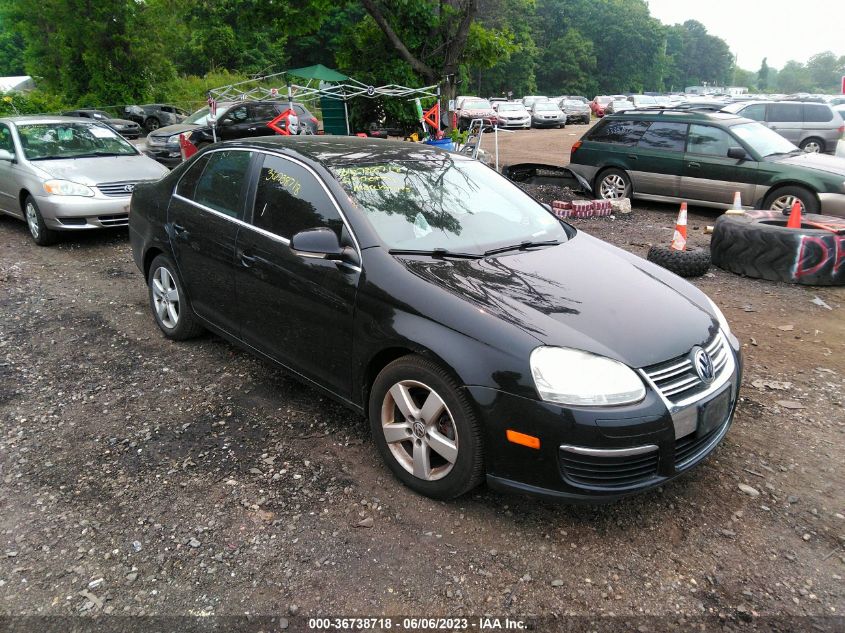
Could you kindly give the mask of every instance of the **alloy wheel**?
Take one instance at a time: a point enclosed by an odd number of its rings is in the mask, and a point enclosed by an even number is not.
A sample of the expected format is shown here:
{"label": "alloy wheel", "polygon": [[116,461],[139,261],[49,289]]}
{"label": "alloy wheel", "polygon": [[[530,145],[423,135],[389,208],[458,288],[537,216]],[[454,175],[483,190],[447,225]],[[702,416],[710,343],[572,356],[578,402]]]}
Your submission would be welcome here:
{"label": "alloy wheel", "polygon": [[396,461],[408,472],[421,480],[432,481],[441,479],[451,473],[458,456],[458,440],[455,422],[443,399],[430,387],[421,382],[410,380],[403,380],[393,385],[385,395],[381,412],[381,425],[387,445]]}
{"label": "alloy wheel", "polygon": [[600,194],[603,199],[616,199],[624,197],[627,186],[623,177],[617,174],[610,174],[602,178],[600,185]]}
{"label": "alloy wheel", "polygon": [[774,200],[771,205],[770,209],[774,211],[778,211],[785,214],[789,214],[795,202],[800,202],[802,214],[806,212],[803,202],[797,197],[793,195],[782,195]]}
{"label": "alloy wheel", "polygon": [[28,226],[32,236],[35,240],[39,240],[40,229],[37,210],[36,209],[34,203],[30,202],[26,204],[25,214]]}
{"label": "alloy wheel", "polygon": [[152,289],[154,308],[159,319],[162,324],[169,329],[175,328],[178,323],[179,317],[180,302],[179,293],[172,273],[167,269],[163,267],[159,267],[155,272],[153,276]]}

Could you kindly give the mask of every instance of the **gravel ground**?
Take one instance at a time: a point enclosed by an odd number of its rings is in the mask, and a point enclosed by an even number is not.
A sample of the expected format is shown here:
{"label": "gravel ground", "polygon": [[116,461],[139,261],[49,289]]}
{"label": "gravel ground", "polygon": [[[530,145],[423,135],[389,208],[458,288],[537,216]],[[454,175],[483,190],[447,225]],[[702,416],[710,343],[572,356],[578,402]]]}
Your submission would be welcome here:
{"label": "gravel ground", "polygon": [[[419,497],[399,485],[379,460],[364,420],[214,336],[176,344],[161,337],[149,313],[144,282],[132,263],[126,231],[77,235],[50,249],[32,245],[23,222],[0,218],[0,614],[14,615],[360,615],[588,615],[709,617],[728,626],[757,616],[842,616],[845,606],[842,577],[845,573],[845,395],[845,291],[747,280],[716,269],[695,282],[722,307],[743,345],[746,367],[742,397],[733,427],[716,453],[692,473],[656,491],[606,506],[567,506],[494,493],[485,489],[448,504]],[[643,256],[650,244],[670,241],[675,207],[636,204],[628,217],[572,220],[577,227]],[[703,227],[714,222],[715,212],[690,210],[690,243],[707,245]],[[561,139],[548,141],[561,153]],[[530,140],[536,132],[515,133]]]}

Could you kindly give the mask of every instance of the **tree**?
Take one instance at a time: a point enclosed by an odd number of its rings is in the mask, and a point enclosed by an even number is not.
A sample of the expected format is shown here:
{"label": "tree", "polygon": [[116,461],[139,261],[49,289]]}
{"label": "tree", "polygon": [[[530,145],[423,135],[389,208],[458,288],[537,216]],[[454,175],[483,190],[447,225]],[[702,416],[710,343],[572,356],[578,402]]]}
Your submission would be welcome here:
{"label": "tree", "polygon": [[711,85],[725,85],[730,83],[733,73],[734,59],[726,43],[721,38],[708,34],[703,24],[693,20],[689,20],[681,24],[677,24],[667,28],[667,56],[670,67],[668,75],[671,79],[671,84],[677,89],[692,85],[701,85],[704,81]]}
{"label": "tree", "polygon": [[826,51],[812,56],[808,61],[806,65],[806,69],[812,92],[835,93],[839,91],[841,78],[845,72],[845,57],[841,58],[837,58],[835,54],[830,51]]}
{"label": "tree", "polygon": [[779,91],[785,93],[810,92],[812,85],[811,80],[804,65],[799,62],[794,60],[789,60],[778,74],[777,86]]}
{"label": "tree", "polygon": [[760,68],[757,74],[757,83],[759,90],[764,91],[768,89],[770,76],[769,78],[770,71],[769,67],[767,63],[767,58],[764,57]]}

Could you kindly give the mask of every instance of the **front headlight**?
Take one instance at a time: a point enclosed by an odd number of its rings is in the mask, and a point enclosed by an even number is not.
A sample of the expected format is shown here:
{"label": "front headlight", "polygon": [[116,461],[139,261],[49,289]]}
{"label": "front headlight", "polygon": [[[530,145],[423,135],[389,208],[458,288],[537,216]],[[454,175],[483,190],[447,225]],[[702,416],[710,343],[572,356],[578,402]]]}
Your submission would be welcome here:
{"label": "front headlight", "polygon": [[91,197],[95,195],[93,190],[89,187],[75,182],[64,180],[48,180],[43,185],[44,189],[48,194],[66,196],[80,196]]}
{"label": "front headlight", "polygon": [[714,313],[721,328],[726,335],[731,332],[730,327],[724,315],[718,306],[708,297],[707,298],[709,303]]}
{"label": "front headlight", "polygon": [[[179,140],[181,133],[177,134],[175,134],[168,137],[166,143],[166,144],[171,145],[175,144],[177,145],[179,144]],[[190,134],[186,133],[186,137],[190,139]]]}
{"label": "front headlight", "polygon": [[530,364],[532,373],[539,396],[546,401],[569,405],[590,406],[620,405],[641,401],[645,396],[645,388],[641,379],[631,368],[615,360],[578,350],[556,347],[538,347],[531,353]]}

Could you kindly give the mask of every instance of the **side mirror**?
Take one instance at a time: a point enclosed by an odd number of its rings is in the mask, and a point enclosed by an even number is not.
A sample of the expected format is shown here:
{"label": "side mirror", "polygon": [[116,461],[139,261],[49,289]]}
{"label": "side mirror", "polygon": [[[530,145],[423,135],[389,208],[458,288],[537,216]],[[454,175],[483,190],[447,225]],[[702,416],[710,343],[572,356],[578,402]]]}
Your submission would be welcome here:
{"label": "side mirror", "polygon": [[730,147],[727,152],[728,159],[729,158],[740,160],[745,160],[750,159],[745,149],[741,147]]}
{"label": "side mirror", "polygon": [[331,260],[340,260],[344,252],[334,231],[327,228],[316,228],[300,232],[294,235],[290,242],[290,248],[306,257],[320,258]]}
{"label": "side mirror", "polygon": [[230,118],[226,118],[218,120],[217,125],[223,127],[225,127],[233,125],[234,121]]}
{"label": "side mirror", "polygon": [[4,149],[0,149],[0,159],[5,161],[14,162],[15,160],[15,154]]}

